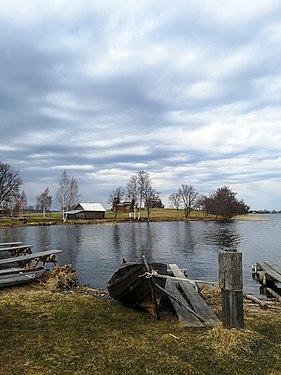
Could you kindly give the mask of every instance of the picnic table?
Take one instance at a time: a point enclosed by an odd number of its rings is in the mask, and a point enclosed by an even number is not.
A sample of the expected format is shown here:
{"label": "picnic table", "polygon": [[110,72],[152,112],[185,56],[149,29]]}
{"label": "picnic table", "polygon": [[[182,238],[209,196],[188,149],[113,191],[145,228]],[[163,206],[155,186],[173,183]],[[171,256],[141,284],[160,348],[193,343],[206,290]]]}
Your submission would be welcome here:
{"label": "picnic table", "polygon": [[[0,252],[2,252],[6,251],[10,252],[10,254],[14,256],[18,256],[22,254],[30,254],[32,253],[32,249],[33,245],[11,245],[4,247],[0,246]],[[10,243],[5,243],[8,244]]]}
{"label": "picnic table", "polygon": [[16,263],[25,266],[30,264],[32,260],[36,260],[35,268],[39,262],[42,262],[43,264],[44,265],[49,262],[53,263],[55,266],[57,263],[55,254],[61,253],[62,251],[63,250],[55,249],[51,249],[49,250],[43,251],[31,254],[22,255],[15,257],[10,258],[0,259],[0,265],[6,265]]}

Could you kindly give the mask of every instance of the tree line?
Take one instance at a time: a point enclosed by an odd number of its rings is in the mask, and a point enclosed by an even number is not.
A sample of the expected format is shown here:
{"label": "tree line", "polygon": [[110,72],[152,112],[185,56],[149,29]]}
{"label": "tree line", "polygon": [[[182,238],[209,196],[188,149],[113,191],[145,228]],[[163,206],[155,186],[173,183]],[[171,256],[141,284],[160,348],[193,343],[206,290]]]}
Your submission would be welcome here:
{"label": "tree line", "polygon": [[249,213],[250,207],[245,204],[243,200],[238,200],[236,196],[238,194],[234,192],[228,187],[226,186],[221,187],[207,195],[203,195],[196,192],[193,186],[184,184],[177,191],[169,196],[169,201],[177,210],[184,208],[185,218],[188,219],[190,212],[195,209],[201,209],[206,215],[210,214],[215,215],[216,219],[229,220],[235,216]]}
{"label": "tree line", "polygon": [[[191,211],[196,209],[200,209],[207,214],[212,214],[219,218],[226,220],[230,219],[236,215],[248,213],[250,208],[243,200],[238,200],[235,192],[231,191],[229,187],[225,186],[221,187],[207,195],[199,194],[192,185],[182,184],[177,191],[171,194],[168,199],[171,205],[178,210],[183,208],[186,221],[188,219]],[[116,219],[118,213],[118,209],[125,199],[133,201],[132,205],[134,218],[141,220],[141,209],[147,210],[147,218],[149,222],[151,210],[156,201],[162,205],[159,192],[154,189],[149,173],[143,170],[139,170],[136,174],[131,175],[128,182],[125,187],[121,186],[117,187],[109,194],[107,202],[111,207],[114,212],[114,219]],[[15,211],[20,215],[27,206],[27,199],[24,191],[20,192],[20,187],[23,183],[19,171],[14,169],[10,164],[0,162],[0,207],[3,211],[10,212],[11,217]],[[63,213],[63,222],[67,217],[67,212],[76,206],[80,197],[79,191],[79,187],[77,179],[69,175],[64,169],[59,176],[58,187],[55,197],[55,206]],[[53,200],[48,186],[36,197],[36,210],[40,210],[45,218],[46,212],[50,210]]]}
{"label": "tree line", "polygon": [[[27,207],[27,199],[24,191],[20,192],[20,188],[23,182],[19,171],[14,169],[10,164],[0,162],[0,206],[2,213],[9,213],[9,216],[13,216],[16,212],[19,216]],[[73,176],[68,175],[64,169],[61,173],[58,183],[58,189],[55,196],[55,205],[63,214],[63,221],[65,221],[67,216],[66,212],[74,208],[77,204],[80,196],[78,182]],[[44,219],[46,214],[50,209],[53,203],[53,200],[48,186],[36,197],[36,205],[35,209],[42,212]],[[35,208],[30,207],[30,211]]]}
{"label": "tree line", "polygon": [[[248,214],[250,207],[242,200],[238,200],[235,192],[231,191],[229,187],[224,186],[207,195],[199,194],[192,185],[182,184],[177,191],[169,195],[169,201],[172,206],[178,210],[183,208],[186,221],[187,221],[192,210],[199,209],[203,211],[206,215],[210,214],[215,215],[217,219],[230,220],[234,215]],[[138,173],[131,175],[126,187],[120,186],[114,189],[110,194],[107,201],[111,206],[113,211],[115,212],[114,219],[116,219],[118,212],[118,208],[124,199],[126,197],[135,201],[134,207],[138,212],[138,219],[140,219],[141,212],[141,208],[146,208],[148,221],[150,216],[151,209],[155,200],[160,200],[160,193],[153,188],[151,179],[148,172],[141,170]]]}

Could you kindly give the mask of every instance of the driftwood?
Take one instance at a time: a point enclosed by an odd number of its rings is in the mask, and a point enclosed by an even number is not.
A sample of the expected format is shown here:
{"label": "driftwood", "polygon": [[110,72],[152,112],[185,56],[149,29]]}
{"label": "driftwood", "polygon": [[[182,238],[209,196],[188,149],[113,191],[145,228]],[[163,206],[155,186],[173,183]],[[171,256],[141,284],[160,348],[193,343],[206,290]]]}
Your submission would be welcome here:
{"label": "driftwood", "polygon": [[260,305],[263,308],[268,308],[268,304],[266,302],[262,301],[259,299],[253,296],[248,294],[244,294],[244,297],[247,299],[249,299]]}

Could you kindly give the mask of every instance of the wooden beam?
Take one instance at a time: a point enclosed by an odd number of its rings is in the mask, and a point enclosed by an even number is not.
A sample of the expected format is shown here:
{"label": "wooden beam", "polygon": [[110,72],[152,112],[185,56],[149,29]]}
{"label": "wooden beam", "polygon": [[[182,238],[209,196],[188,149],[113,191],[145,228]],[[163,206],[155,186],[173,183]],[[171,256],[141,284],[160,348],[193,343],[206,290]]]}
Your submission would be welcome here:
{"label": "wooden beam", "polygon": [[170,298],[170,300],[173,306],[178,317],[186,326],[191,327],[202,327],[204,326],[200,320],[190,311],[190,307],[186,308],[187,301],[185,300],[177,288],[175,283],[171,280],[167,279],[165,287],[166,291],[170,294],[176,298]]}
{"label": "wooden beam", "polygon": [[184,281],[178,280],[177,282],[180,288],[186,297],[190,305],[192,306],[193,310],[203,318],[205,322],[204,321],[205,326],[214,326],[219,321],[216,315],[213,313],[208,305],[195,288],[193,284],[186,279],[184,275],[176,264],[170,264],[169,266],[171,270],[175,277],[181,279],[185,279]]}
{"label": "wooden beam", "polygon": [[266,302],[262,301],[259,299],[253,296],[248,294],[244,294],[244,297],[247,299],[249,299],[258,304],[263,308],[267,308],[268,306],[268,304]]}
{"label": "wooden beam", "polygon": [[242,253],[235,251],[219,251],[219,285],[221,289],[222,303],[222,322],[224,328],[244,328],[243,300],[243,293],[242,270]]}
{"label": "wooden beam", "polygon": [[256,264],[260,267],[261,270],[266,272],[266,277],[271,279],[274,281],[281,282],[281,271],[280,267],[269,262],[260,262]]}
{"label": "wooden beam", "polygon": [[281,302],[281,296],[273,290],[272,289],[267,287],[268,288],[266,288],[268,292],[280,302]]}

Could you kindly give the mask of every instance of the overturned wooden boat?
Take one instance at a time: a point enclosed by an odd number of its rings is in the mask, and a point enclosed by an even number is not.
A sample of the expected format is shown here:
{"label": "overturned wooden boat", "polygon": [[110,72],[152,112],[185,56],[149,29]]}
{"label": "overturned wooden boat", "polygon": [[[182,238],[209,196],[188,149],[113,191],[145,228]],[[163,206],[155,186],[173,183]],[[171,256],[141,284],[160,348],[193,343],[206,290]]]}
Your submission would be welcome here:
{"label": "overturned wooden boat", "polygon": [[21,268],[11,268],[1,269],[0,272],[0,288],[23,284],[28,283],[32,281],[41,277],[46,270],[46,267],[42,266],[38,267],[32,268],[29,269]]}
{"label": "overturned wooden boat", "polygon": [[159,306],[162,295],[161,291],[165,286],[166,279],[155,277],[153,271],[155,271],[155,274],[166,275],[167,273],[167,264],[163,263],[153,263],[149,264],[143,255],[141,262],[124,262],[112,276],[108,282],[107,286],[110,296],[125,305],[133,307],[138,307],[143,308],[156,318],[160,320]]}

